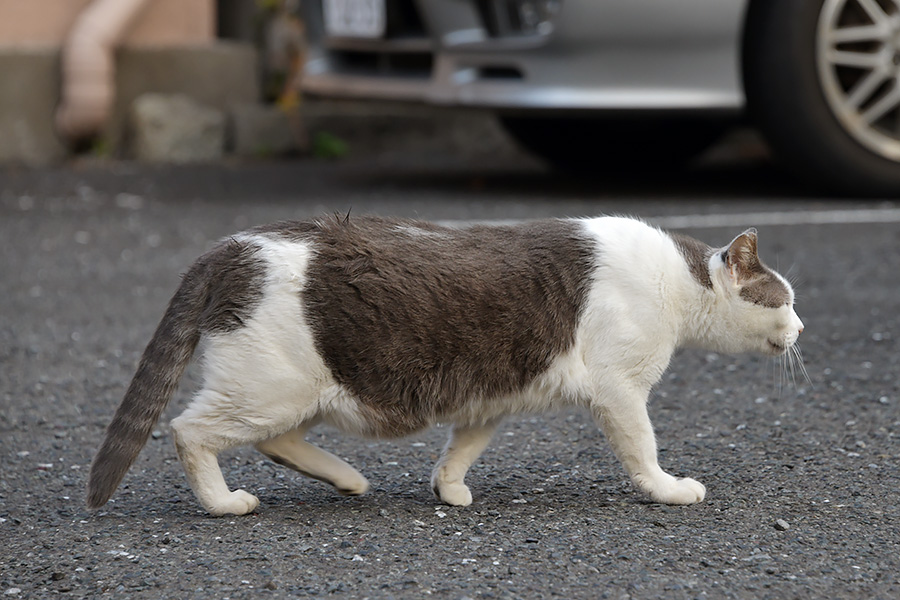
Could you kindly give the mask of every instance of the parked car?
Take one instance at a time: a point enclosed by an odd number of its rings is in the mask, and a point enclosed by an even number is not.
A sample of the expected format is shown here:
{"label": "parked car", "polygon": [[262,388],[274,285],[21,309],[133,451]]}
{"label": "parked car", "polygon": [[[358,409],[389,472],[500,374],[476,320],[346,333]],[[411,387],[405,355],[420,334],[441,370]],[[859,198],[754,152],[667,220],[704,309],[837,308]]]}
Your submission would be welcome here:
{"label": "parked car", "polygon": [[527,148],[560,167],[601,170],[625,165],[682,161],[705,149],[727,125],[746,118],[764,134],[778,160],[808,180],[840,193],[896,196],[900,190],[900,9],[896,0],[304,0],[310,47],[304,82],[306,92],[333,97],[378,98],[495,110],[510,133]]}

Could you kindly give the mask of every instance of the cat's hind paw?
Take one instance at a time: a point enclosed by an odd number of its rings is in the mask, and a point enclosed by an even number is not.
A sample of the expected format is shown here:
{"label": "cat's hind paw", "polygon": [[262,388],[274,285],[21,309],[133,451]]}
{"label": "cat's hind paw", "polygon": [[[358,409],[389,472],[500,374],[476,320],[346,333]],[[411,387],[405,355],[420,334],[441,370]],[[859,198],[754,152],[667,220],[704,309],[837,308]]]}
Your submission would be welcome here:
{"label": "cat's hind paw", "polygon": [[252,512],[259,506],[259,501],[257,497],[243,490],[237,490],[232,492],[220,502],[208,508],[208,512],[213,516],[234,515],[244,515]]}
{"label": "cat's hind paw", "polygon": [[369,488],[369,483],[365,477],[354,471],[354,476],[340,481],[333,482],[334,486],[339,493],[344,496],[359,496],[365,494]]}
{"label": "cat's hind paw", "polygon": [[697,503],[704,500],[706,492],[705,486],[692,478],[674,479],[661,486],[650,491],[650,496],[654,501],[667,504],[678,505],[687,505]]}
{"label": "cat's hind paw", "polygon": [[467,506],[471,504],[473,499],[470,490],[465,484],[459,483],[438,483],[433,486],[433,490],[436,496],[443,502],[452,506]]}

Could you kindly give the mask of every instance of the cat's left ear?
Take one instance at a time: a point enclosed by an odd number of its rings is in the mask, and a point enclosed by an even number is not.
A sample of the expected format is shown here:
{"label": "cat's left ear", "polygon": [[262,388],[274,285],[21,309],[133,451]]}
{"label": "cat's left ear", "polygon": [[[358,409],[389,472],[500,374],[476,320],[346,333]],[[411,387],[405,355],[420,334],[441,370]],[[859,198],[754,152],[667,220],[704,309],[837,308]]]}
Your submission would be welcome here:
{"label": "cat's left ear", "polygon": [[758,234],[756,228],[749,228],[734,239],[728,247],[722,251],[722,259],[726,266],[727,273],[733,284],[737,286],[743,285],[765,271],[758,256],[757,250]]}

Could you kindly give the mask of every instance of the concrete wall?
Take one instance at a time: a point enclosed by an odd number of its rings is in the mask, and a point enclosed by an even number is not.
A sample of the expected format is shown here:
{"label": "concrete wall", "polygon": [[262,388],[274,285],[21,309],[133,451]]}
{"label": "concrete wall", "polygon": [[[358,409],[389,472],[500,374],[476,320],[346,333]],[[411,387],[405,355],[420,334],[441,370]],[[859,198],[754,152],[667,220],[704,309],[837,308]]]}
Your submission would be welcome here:
{"label": "concrete wall", "polygon": [[[211,43],[215,37],[215,0],[154,0],[144,10],[126,37],[125,45],[131,47],[164,46]],[[60,46],[79,13],[92,0],[0,0],[0,49],[9,48],[30,49]]]}
{"label": "concrete wall", "polygon": [[52,117],[59,97],[59,81],[58,52],[47,49],[20,50],[16,49],[6,50],[0,48],[0,118],[0,163],[11,162],[30,164],[40,164],[57,161],[65,157],[67,150],[55,134]]}
{"label": "concrete wall", "polygon": [[[116,100],[112,116],[103,133],[107,148],[116,154],[120,151],[127,135],[127,116],[133,99],[146,92],[183,93],[206,105],[222,109],[233,104],[257,102],[260,97],[257,55],[253,45],[221,42],[216,36],[216,0],[152,0],[138,17],[116,55]],[[0,140],[0,163],[42,164],[64,159],[69,151],[54,131],[54,115],[60,94],[60,47],[79,13],[92,0],[0,0]]]}

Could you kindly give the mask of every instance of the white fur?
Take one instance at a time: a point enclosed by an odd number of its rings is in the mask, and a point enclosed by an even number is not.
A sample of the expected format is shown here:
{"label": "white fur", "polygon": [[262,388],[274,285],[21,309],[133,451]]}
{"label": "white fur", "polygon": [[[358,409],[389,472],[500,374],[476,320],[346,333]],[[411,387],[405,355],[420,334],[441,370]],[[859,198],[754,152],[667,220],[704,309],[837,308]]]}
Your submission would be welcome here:
{"label": "white fur", "polygon": [[[239,241],[252,243],[260,247],[260,255],[269,265],[261,303],[244,326],[232,332],[207,337],[204,357],[204,385],[185,412],[172,422],[177,448],[190,483],[202,505],[212,514],[243,514],[256,508],[258,501],[248,494],[235,497],[224,484],[215,456],[228,447],[262,443],[284,435],[320,418],[330,418],[344,429],[363,431],[365,425],[351,396],[337,384],[317,352],[299,300],[312,250],[308,244],[260,236],[243,236]],[[301,467],[305,461],[294,457],[293,463]]]}
{"label": "white fur", "polygon": [[[657,464],[655,439],[646,408],[649,391],[665,370],[676,347],[695,344],[717,350],[774,352],[769,340],[790,347],[803,327],[792,308],[767,309],[751,305],[737,296],[738,288],[716,255],[710,259],[713,290],[698,285],[669,235],[635,220],[607,217],[580,221],[587,235],[595,240],[597,266],[573,346],[526,389],[505,398],[467,402],[459,412],[446,418],[455,428],[433,473],[432,484],[440,499],[454,505],[469,505],[473,497],[463,481],[467,470],[485,448],[500,419],[506,414],[543,411],[571,404],[589,407],[635,485],[659,502],[687,504],[703,500],[706,488],[692,479],[675,479]],[[227,447],[250,444],[303,473],[332,483],[345,493],[362,493],[368,486],[364,477],[343,461],[303,441],[305,431],[321,419],[353,433],[369,431],[355,396],[336,382],[317,351],[299,299],[314,249],[307,243],[260,235],[238,238],[258,246],[270,269],[261,304],[242,329],[209,337],[205,348],[205,384],[186,411],[172,423],[178,449],[190,482],[202,505],[213,514],[241,514],[255,510],[259,500],[244,491],[229,492],[216,462],[216,454]],[[431,232],[406,227],[402,233],[428,236]]]}

